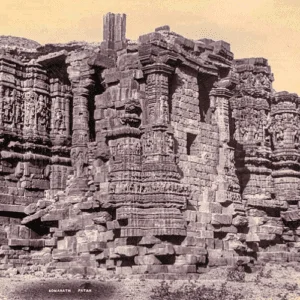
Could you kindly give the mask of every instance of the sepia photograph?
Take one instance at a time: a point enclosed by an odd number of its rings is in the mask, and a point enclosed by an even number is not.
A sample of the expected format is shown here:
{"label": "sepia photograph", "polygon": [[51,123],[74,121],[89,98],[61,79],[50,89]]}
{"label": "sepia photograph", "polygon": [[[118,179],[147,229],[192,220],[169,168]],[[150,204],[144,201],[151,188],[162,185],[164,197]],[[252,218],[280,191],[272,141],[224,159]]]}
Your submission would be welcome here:
{"label": "sepia photograph", "polygon": [[0,300],[285,300],[300,300],[300,96],[300,2],[296,0],[84,0],[0,0]]}

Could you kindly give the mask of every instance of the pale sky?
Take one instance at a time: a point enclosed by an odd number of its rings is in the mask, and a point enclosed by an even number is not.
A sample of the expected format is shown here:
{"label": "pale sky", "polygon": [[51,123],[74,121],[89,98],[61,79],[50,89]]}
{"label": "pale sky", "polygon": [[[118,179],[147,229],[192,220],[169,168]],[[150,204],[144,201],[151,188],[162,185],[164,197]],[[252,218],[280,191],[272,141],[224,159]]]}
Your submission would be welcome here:
{"label": "pale sky", "polygon": [[192,39],[209,38],[216,40],[224,40],[229,42],[236,58],[253,57],[264,57],[268,59],[275,77],[274,88],[278,91],[286,90],[300,94],[300,78],[298,70],[300,70],[300,0],[0,0],[0,35],[12,35],[32,39],[42,44],[84,40],[90,42],[102,41],[103,14],[110,12],[127,14],[127,38],[137,39],[139,35],[151,32],[157,27],[164,25],[169,25],[173,31]]}

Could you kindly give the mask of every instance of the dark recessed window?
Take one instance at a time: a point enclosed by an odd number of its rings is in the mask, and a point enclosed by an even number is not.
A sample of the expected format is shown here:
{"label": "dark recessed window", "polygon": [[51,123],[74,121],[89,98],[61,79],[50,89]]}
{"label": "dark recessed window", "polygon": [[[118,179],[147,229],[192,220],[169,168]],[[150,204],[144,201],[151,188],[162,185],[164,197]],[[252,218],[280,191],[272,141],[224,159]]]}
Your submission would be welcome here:
{"label": "dark recessed window", "polygon": [[189,155],[193,154],[193,146],[194,146],[197,135],[191,133],[187,133],[187,142],[186,147],[187,151],[187,155]]}

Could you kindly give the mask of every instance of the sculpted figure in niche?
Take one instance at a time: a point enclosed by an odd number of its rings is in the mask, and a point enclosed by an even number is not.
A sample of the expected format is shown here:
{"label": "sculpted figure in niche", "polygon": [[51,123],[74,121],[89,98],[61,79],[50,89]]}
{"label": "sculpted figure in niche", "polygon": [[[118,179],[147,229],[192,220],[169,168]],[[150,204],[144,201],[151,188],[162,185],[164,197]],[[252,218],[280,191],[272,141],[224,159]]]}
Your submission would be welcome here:
{"label": "sculpted figure in niche", "polygon": [[72,159],[72,163],[75,173],[74,171],[75,175],[76,178],[83,177],[84,175],[84,167],[86,158],[86,154],[83,153],[83,150],[80,150],[76,151],[76,150],[72,153],[71,157]]}
{"label": "sculpted figure in niche", "polygon": [[160,99],[160,122],[165,124],[169,122],[169,114],[168,101],[168,97],[163,95]]}
{"label": "sculpted figure in niche", "polygon": [[228,150],[225,153],[225,164],[224,168],[226,173],[229,175],[234,175],[235,173],[235,158],[234,151],[230,149],[226,149]]}
{"label": "sculpted figure in niche", "polygon": [[271,83],[267,75],[265,74],[264,74],[261,79],[261,85],[265,88],[270,89],[271,85]]}
{"label": "sculpted figure in niche", "polygon": [[26,92],[24,96],[25,104],[25,114],[24,127],[28,129],[30,129],[34,128],[35,124],[35,116],[36,110],[35,103],[36,105],[37,95],[32,91],[28,91],[30,92]]}
{"label": "sculpted figure in niche", "polygon": [[9,123],[11,123],[13,120],[15,106],[16,94],[16,90],[12,90],[11,93],[9,89],[6,89],[4,98],[3,103],[3,121]]}
{"label": "sculpted figure in niche", "polygon": [[255,141],[259,140],[259,130],[260,132],[259,127],[260,127],[257,121],[259,121],[254,119],[252,123],[252,128],[253,138]]}
{"label": "sculpted figure in niche", "polygon": [[136,150],[136,154],[139,155],[141,154],[141,147],[140,142],[137,142],[135,145]]}
{"label": "sculpted figure in niche", "polygon": [[242,139],[242,140],[247,141],[248,139],[248,133],[247,122],[244,120],[242,120],[240,124],[240,135]]}
{"label": "sculpted figure in niche", "polygon": [[60,108],[56,108],[55,112],[54,123],[54,127],[55,133],[61,134],[63,133],[65,128],[64,127],[64,116]]}
{"label": "sculpted figure in niche", "polygon": [[4,122],[7,122],[9,117],[9,113],[10,109],[9,104],[9,89],[6,89],[4,93],[3,104],[3,118]]}
{"label": "sculpted figure in niche", "polygon": [[271,128],[272,120],[270,114],[267,114],[263,120],[262,127],[263,125],[263,140],[267,142],[268,143],[272,142],[271,141]]}
{"label": "sculpted figure in niche", "polygon": [[88,141],[88,137],[87,133],[75,133],[72,138],[73,140],[73,144],[79,144],[83,145],[87,143]]}
{"label": "sculpted figure in niche", "polygon": [[236,127],[234,131],[233,136],[234,140],[238,141],[240,138],[240,133],[241,135],[240,130],[241,132],[240,127],[240,123],[238,122],[236,122]]}
{"label": "sculpted figure in niche", "polygon": [[16,125],[17,128],[21,128],[21,124],[23,123],[23,111],[24,109],[22,100],[20,91],[19,93],[18,91],[15,106],[15,112],[14,121]]}
{"label": "sculpted figure in niche", "polygon": [[245,84],[242,84],[246,87],[254,87],[256,83],[256,78],[253,74],[249,72],[246,72],[241,75],[241,81]]}
{"label": "sculpted figure in niche", "polygon": [[[284,129],[282,125],[280,124],[281,125],[277,125],[279,124],[275,125],[274,131],[275,135],[275,144],[280,145],[283,143],[284,137]],[[278,115],[274,118],[277,119],[281,119],[279,118],[275,118],[279,116]]]}
{"label": "sculpted figure in niche", "polygon": [[155,104],[151,104],[153,105],[149,105],[148,110],[148,123],[151,124],[155,122],[155,117],[156,119],[155,112]]}
{"label": "sculpted figure in niche", "polygon": [[116,191],[116,184],[110,184],[109,187],[109,193],[110,193],[114,194]]}
{"label": "sculpted figure in niche", "polygon": [[152,136],[148,134],[149,135],[145,136],[145,139],[143,145],[144,143],[144,153],[154,152],[153,151],[154,149],[153,138]]}
{"label": "sculpted figure in niche", "polygon": [[44,128],[46,127],[47,119],[46,121],[47,115],[46,117],[47,111],[46,103],[44,102],[44,98],[41,94],[38,98],[37,109],[36,113],[37,115],[37,122],[39,126]]}
{"label": "sculpted figure in niche", "polygon": [[51,115],[50,110],[48,106],[48,100],[47,96],[44,96],[45,110],[45,125],[46,129],[50,129],[50,121]]}
{"label": "sculpted figure in niche", "polygon": [[172,135],[168,134],[167,137],[167,152],[169,153],[173,153],[174,151],[174,141]]}
{"label": "sculpted figure in niche", "polygon": [[117,145],[117,155],[124,155],[124,151],[123,144],[119,143]]}
{"label": "sculpted figure in niche", "polygon": [[255,81],[254,85],[257,89],[258,88],[262,87],[262,74],[257,74],[255,77]]}

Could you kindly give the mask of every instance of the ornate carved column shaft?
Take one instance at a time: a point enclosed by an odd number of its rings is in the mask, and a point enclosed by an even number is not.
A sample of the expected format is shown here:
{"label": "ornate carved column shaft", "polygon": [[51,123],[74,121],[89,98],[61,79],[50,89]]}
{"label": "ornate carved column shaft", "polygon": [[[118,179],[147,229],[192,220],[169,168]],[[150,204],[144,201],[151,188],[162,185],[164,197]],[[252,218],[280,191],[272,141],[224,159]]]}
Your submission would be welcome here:
{"label": "ornate carved column shaft", "polygon": [[[229,119],[229,99],[234,95],[228,88],[222,87],[217,87],[212,90],[210,94],[211,106],[213,110],[215,109],[215,121],[218,125],[219,129],[219,164],[217,168],[218,170],[218,183],[219,187],[216,196],[216,201],[222,203],[241,203],[240,193],[238,180],[235,171],[236,171],[235,162],[235,156],[234,149],[229,144],[231,140],[230,132]],[[241,207],[238,209],[241,210]]]}
{"label": "ornate carved column shaft", "polygon": [[270,211],[278,213],[278,203],[272,198],[273,185],[271,157],[271,148],[268,131],[268,124],[270,116],[270,103],[272,96],[272,87],[273,75],[266,59],[261,58],[240,59],[235,62],[236,71],[239,75],[239,82],[235,91],[235,94],[230,101],[235,128],[233,137],[235,141],[236,145],[237,171],[240,182],[243,202],[246,206],[248,214],[249,226],[249,231],[246,238],[247,242],[251,243],[273,241],[276,237],[268,226],[262,226],[256,223],[257,218],[263,216],[272,224],[273,220]]}
{"label": "ornate carved column shaft", "polygon": [[75,194],[83,192],[88,189],[87,183],[86,168],[88,161],[88,152],[89,132],[89,122],[88,99],[90,92],[90,88],[94,83],[91,77],[94,71],[87,63],[89,57],[88,53],[76,53],[68,57],[67,61],[70,65],[67,70],[72,87],[73,101],[73,122],[72,138],[71,159],[74,172],[74,180],[69,190],[69,194]]}
{"label": "ornate carved column shaft", "polygon": [[141,142],[142,148],[142,178],[141,189],[137,209],[132,215],[128,222],[128,226],[121,231],[124,236],[137,235],[186,235],[186,231],[183,217],[179,209],[185,208],[188,191],[187,187],[179,183],[180,177],[175,159],[173,131],[170,125],[169,110],[169,76],[173,73],[173,68],[167,65],[160,63],[157,63],[144,67],[143,71],[146,78],[146,98],[143,107],[143,122]]}
{"label": "ornate carved column shaft", "polygon": [[70,100],[71,96],[70,92],[70,87],[61,83],[58,78],[50,79],[50,92],[52,101],[51,110],[51,139],[55,145],[65,144],[67,140],[71,134],[70,129]]}
{"label": "ornate carved column shaft", "polygon": [[226,88],[220,87],[216,88],[214,88],[210,93],[210,105],[212,110],[215,110],[215,122],[217,122],[219,129],[220,142],[223,143],[229,143],[230,139],[229,116],[229,98],[231,98],[233,94],[231,91]]}
{"label": "ornate carved column shaft", "polygon": [[286,92],[282,92],[276,94],[273,100],[271,108],[271,118],[272,118],[269,130],[272,134],[272,143],[274,147],[273,156],[273,164],[274,168],[272,175],[274,178],[274,183],[276,199],[284,203],[291,202],[300,201],[300,193],[298,188],[300,181],[300,166],[299,161],[300,157],[299,146],[299,136],[300,132],[299,117],[299,97],[295,94],[290,94]]}

